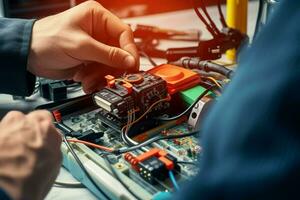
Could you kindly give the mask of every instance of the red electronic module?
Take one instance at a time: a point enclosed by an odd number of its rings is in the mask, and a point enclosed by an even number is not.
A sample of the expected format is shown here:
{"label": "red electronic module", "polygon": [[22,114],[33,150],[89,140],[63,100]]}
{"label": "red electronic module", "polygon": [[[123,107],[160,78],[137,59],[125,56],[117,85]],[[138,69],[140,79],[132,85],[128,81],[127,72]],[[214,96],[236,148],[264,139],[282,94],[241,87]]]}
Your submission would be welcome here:
{"label": "red electronic module", "polygon": [[180,91],[193,87],[198,84],[200,83],[200,75],[195,72],[191,70],[176,66],[168,64],[164,64],[149,70],[148,73],[155,75],[162,78],[163,79],[167,82],[168,93],[172,95]]}

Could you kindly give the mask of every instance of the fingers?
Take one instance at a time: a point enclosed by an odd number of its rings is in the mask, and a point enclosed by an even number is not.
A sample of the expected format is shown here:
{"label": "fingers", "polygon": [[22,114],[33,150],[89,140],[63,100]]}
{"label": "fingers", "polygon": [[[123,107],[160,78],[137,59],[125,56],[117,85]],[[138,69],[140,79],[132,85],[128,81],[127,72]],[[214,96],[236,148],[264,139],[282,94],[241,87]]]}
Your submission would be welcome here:
{"label": "fingers", "polygon": [[139,54],[136,46],[134,42],[134,39],[133,34],[130,28],[128,26],[120,35],[119,41],[120,43],[120,47],[131,54],[135,59],[135,67],[138,72],[139,66]]}
{"label": "fingers", "polygon": [[[107,38],[111,40],[112,39],[119,43],[120,48],[110,47],[106,47],[98,44],[98,49],[106,51],[105,57],[106,62],[101,62],[101,63],[116,67],[129,68],[134,68],[139,66],[139,55],[135,44],[133,35],[132,31],[129,26],[124,23],[120,19],[104,8],[98,3],[94,1],[90,1],[85,3],[88,11],[91,10],[94,12],[88,12],[92,14],[91,19],[92,17],[91,23],[92,21],[91,28],[92,26],[91,37],[96,38],[94,42],[103,42],[101,41],[97,41],[98,38],[103,38],[103,34]],[[134,57],[125,57],[129,55]],[[97,58],[95,61],[100,62]],[[96,57],[99,58],[99,53]],[[116,59],[116,62],[113,60]]]}
{"label": "fingers", "polygon": [[56,151],[61,148],[60,147],[62,141],[60,133],[57,131],[53,124],[53,118],[50,112],[43,110],[39,110],[30,113],[26,116],[27,120],[31,122],[36,126],[37,126],[41,133],[45,141],[46,139],[46,143],[51,146],[51,148],[55,149]]}
{"label": "fingers", "polygon": [[105,75],[112,75],[116,77],[120,77],[124,72],[124,70],[108,67],[109,66],[99,64],[94,62],[82,67],[78,72],[74,75],[73,80],[77,82],[81,82],[83,89],[86,93],[91,93],[97,91],[106,84],[106,82],[104,78]]}
{"label": "fingers", "polygon": [[75,73],[76,74],[78,70],[80,70],[82,66],[80,65],[67,69],[42,69],[36,73],[43,77],[52,79],[59,80],[72,79]]}
{"label": "fingers", "polygon": [[[46,111],[36,111],[26,115],[17,111],[13,111],[8,113],[0,124],[0,153],[1,161],[0,163],[1,185],[6,192],[14,199],[43,199],[45,195],[44,191],[49,191],[51,183],[55,178],[61,163],[61,153],[59,149],[60,144],[58,139],[59,137],[52,123],[52,117],[50,113]],[[43,177],[38,180],[37,177]]]}
{"label": "fingers", "polygon": [[25,117],[26,116],[22,113],[18,111],[11,111],[7,113],[4,117],[1,122],[4,124],[7,123],[19,122],[23,120]]}
{"label": "fingers", "polygon": [[136,65],[136,59],[128,52],[120,48],[115,47],[104,44],[92,38],[88,39],[90,40],[85,40],[84,44],[81,45],[80,53],[82,58],[87,60],[96,62],[111,66],[116,68],[123,69],[134,68]]}
{"label": "fingers", "polygon": [[53,118],[50,112],[43,110],[37,110],[39,111],[35,111],[30,113],[26,116],[28,119],[33,119],[38,121],[39,122],[47,121],[48,122],[52,122],[53,120]]}

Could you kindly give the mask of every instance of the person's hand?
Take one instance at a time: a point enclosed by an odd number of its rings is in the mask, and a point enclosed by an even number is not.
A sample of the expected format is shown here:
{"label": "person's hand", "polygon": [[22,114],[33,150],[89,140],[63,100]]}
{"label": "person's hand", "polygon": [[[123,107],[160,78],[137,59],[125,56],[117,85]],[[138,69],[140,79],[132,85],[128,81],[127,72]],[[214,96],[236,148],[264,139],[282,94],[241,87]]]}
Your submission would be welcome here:
{"label": "person's hand", "polygon": [[50,113],[46,111],[36,111],[26,115],[16,111],[12,111],[5,116],[0,123],[0,188],[4,189],[11,198],[15,200],[36,200],[43,199],[50,189],[59,171],[62,156],[60,151],[61,137],[52,123],[52,117]]}
{"label": "person's hand", "polygon": [[34,74],[40,76],[53,79],[72,79],[83,84],[84,91],[88,93],[95,91],[99,85],[99,80],[103,79],[103,73],[101,73],[101,65],[89,69],[89,63],[94,62],[101,63],[121,70],[130,69],[137,72],[139,64],[139,57],[137,49],[134,43],[133,35],[129,26],[125,24],[119,19],[95,1],[86,1],[86,2],[59,14],[44,18],[35,22],[32,35],[31,49],[28,60],[28,70]]}

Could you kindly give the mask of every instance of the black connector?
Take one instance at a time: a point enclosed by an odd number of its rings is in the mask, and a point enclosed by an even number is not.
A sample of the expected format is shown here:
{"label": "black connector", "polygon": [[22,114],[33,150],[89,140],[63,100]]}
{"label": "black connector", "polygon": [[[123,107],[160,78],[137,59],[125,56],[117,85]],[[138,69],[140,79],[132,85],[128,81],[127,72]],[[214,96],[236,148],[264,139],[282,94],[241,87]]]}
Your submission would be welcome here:
{"label": "black connector", "polygon": [[170,48],[166,50],[165,56],[169,63],[170,62],[175,61],[183,57],[198,57],[202,60],[215,60],[221,58],[222,54],[220,41],[217,39],[211,39],[213,40],[201,41],[199,42],[198,46],[193,47],[175,48]]}
{"label": "black connector", "polygon": [[50,100],[55,102],[58,101],[62,100],[67,98],[67,86],[63,83],[65,82],[59,81],[58,82],[54,82],[49,84],[49,88]]}
{"label": "black connector", "polygon": [[48,100],[56,102],[57,101],[63,100],[67,98],[67,88],[68,86],[62,81],[55,81],[46,79],[42,79],[38,81],[40,82],[39,90],[41,97],[42,97]]}
{"label": "black connector", "polygon": [[179,66],[190,69],[198,69],[207,72],[215,72],[220,74],[230,79],[233,77],[234,71],[223,66],[209,61],[202,61],[201,59],[197,58],[184,57],[174,62],[170,62],[169,64],[173,64],[174,65]]}

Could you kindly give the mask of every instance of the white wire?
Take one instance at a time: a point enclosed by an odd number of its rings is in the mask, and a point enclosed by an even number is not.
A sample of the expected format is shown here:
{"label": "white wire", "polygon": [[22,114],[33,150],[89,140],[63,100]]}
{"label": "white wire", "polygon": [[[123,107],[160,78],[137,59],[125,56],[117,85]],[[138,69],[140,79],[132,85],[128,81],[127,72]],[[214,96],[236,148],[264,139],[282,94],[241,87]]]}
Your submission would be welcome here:
{"label": "white wire", "polygon": [[131,127],[133,125],[131,125],[134,120],[135,122],[135,112],[133,111],[134,112],[130,112],[132,113],[130,118],[131,120],[128,127],[124,133],[124,138],[125,136],[126,140],[131,142],[132,144],[137,145],[138,143],[130,138],[128,135],[128,131]]}

